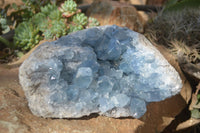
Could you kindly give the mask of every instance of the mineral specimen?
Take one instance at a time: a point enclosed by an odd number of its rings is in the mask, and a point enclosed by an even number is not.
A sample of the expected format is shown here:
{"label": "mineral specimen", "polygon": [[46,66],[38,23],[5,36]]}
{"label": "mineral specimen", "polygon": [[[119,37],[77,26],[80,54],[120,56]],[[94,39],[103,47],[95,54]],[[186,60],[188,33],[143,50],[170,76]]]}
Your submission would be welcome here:
{"label": "mineral specimen", "polygon": [[137,118],[141,117],[146,111],[146,103],[160,101],[179,93],[182,86],[182,82],[179,75],[154,46],[142,35],[131,30],[113,25],[114,26],[104,26],[87,29],[63,37],[56,41],[45,43],[39,46],[21,66],[19,72],[19,78],[27,99],[29,107],[35,115],[44,117],[63,118],[78,118],[92,113],[96,113],[110,117],[116,117],[114,118],[131,116]]}

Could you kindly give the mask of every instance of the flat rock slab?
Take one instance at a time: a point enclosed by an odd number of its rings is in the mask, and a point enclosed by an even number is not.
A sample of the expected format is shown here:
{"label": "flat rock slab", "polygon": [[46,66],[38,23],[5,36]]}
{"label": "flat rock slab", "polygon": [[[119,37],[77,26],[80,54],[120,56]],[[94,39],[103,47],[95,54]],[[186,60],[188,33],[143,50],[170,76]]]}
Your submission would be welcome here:
{"label": "flat rock slab", "polygon": [[177,72],[151,43],[142,35],[126,28],[119,27],[114,25],[115,26],[105,26],[88,29],[71,34],[56,41],[40,45],[20,67],[19,78],[27,99],[29,107],[35,115],[44,117],[63,118],[78,118],[95,113],[111,117],[129,117],[140,118],[146,111],[146,105],[151,102],[155,102],[163,100],[179,93],[182,87],[182,82]]}
{"label": "flat rock slab", "polygon": [[136,31],[140,33],[144,32],[144,25],[145,21],[138,11],[132,5],[118,2],[118,1],[100,0],[95,0],[91,5],[89,9],[87,10],[87,14],[88,16],[96,18],[100,23],[102,26],[105,25],[113,25],[113,24],[124,27],[129,27],[129,29]]}

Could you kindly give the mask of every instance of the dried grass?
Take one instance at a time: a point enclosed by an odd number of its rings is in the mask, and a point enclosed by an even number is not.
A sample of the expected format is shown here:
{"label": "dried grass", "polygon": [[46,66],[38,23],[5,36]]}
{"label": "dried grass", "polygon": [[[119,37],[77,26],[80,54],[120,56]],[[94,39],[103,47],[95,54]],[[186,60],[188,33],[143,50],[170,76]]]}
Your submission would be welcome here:
{"label": "dried grass", "polygon": [[178,57],[182,56],[186,58],[190,62],[195,63],[199,63],[200,61],[200,8],[198,9],[185,9],[181,11],[166,12],[164,13],[161,11],[152,21],[148,23],[145,29],[145,35],[148,39],[154,43],[158,44],[163,45],[166,47],[174,54]]}

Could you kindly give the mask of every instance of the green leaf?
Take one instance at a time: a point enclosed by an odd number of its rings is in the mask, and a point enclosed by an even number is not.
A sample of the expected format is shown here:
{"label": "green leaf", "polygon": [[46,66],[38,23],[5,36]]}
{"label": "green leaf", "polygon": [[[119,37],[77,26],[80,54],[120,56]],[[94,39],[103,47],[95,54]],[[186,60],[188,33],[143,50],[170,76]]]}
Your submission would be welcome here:
{"label": "green leaf", "polygon": [[25,54],[22,52],[18,52],[16,53],[17,57],[21,57],[20,58]]}
{"label": "green leaf", "polygon": [[26,3],[28,1],[26,0],[22,0],[23,3]]}
{"label": "green leaf", "polygon": [[169,11],[173,11],[182,10],[186,8],[196,8],[200,7],[200,0],[180,0],[182,1],[174,0],[169,0],[164,9],[164,12]]}
{"label": "green leaf", "polygon": [[14,4],[13,2],[12,7],[13,8],[16,10],[18,10],[18,7],[15,2]]}
{"label": "green leaf", "polygon": [[197,97],[198,100],[200,100],[200,94],[198,94]]}
{"label": "green leaf", "polygon": [[4,34],[9,32],[10,30],[10,28],[7,22],[7,19],[5,18],[0,18],[0,26],[2,30],[3,35]]}
{"label": "green leaf", "polygon": [[7,40],[4,38],[0,36],[0,42],[1,42],[7,46],[7,47],[12,48],[13,48],[12,42],[11,44],[8,40]]}
{"label": "green leaf", "polygon": [[198,119],[200,118],[200,114],[199,109],[193,109],[191,112],[191,117]]}
{"label": "green leaf", "polygon": [[165,5],[165,8],[167,8],[174,5],[179,1],[177,0],[168,0]]}

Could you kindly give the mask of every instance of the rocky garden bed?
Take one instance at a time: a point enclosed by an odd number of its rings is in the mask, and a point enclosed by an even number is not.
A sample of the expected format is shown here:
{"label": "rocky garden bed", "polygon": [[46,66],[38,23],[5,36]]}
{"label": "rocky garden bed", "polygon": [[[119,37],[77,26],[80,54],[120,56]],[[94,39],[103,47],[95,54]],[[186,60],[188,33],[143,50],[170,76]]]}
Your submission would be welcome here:
{"label": "rocky garden bed", "polygon": [[[39,30],[33,32],[28,41],[18,40],[22,35],[23,28],[32,23],[26,21],[21,24],[21,28],[15,29],[14,41],[18,45],[14,50],[6,44],[8,43],[13,45],[13,38],[7,42],[1,40],[0,60],[1,58],[0,71],[0,131],[6,133],[25,132],[54,132],[95,133],[93,132],[102,133],[121,133],[125,132],[130,133],[147,133],[189,132],[199,132],[200,127],[199,124],[200,120],[199,109],[199,86],[197,86],[199,82],[199,38],[200,28],[199,18],[199,8],[192,10],[184,10],[182,13],[178,12],[171,14],[171,9],[176,8],[176,4],[166,6],[164,11],[158,8],[158,12],[147,12],[146,9],[150,10],[149,6],[145,6],[141,9],[133,5],[138,4],[149,4],[153,2],[147,0],[140,3],[134,3],[134,1],[108,1],[100,0],[93,3],[90,1],[82,1],[81,8],[86,14],[81,15],[79,8],[70,8],[72,12],[64,10],[67,7],[61,6],[61,16],[58,20],[68,24],[66,30],[58,25],[56,29],[61,29],[58,33],[53,27],[56,18],[49,14],[45,14],[45,8],[43,8],[43,12],[30,18],[37,21],[32,21]],[[20,77],[19,82],[19,68],[23,62],[29,58],[34,58],[29,55],[36,49],[36,53],[42,47],[44,42],[47,44],[52,45],[52,49],[56,49],[51,42],[59,39],[61,36],[90,27],[100,25],[117,25],[123,27],[127,27],[130,29],[145,35],[146,37],[162,55],[157,56],[163,56],[180,76],[182,86],[180,92],[172,93],[174,96],[163,95],[167,97],[160,100],[145,101],[146,105],[146,110],[143,114],[139,116],[131,114],[129,108],[131,103],[125,95],[121,100],[127,101],[126,105],[119,105],[115,103],[115,107],[107,106],[104,108],[96,107],[91,113],[75,114],[79,117],[68,117],[74,115],[64,112],[60,117],[55,115],[55,111],[48,114],[46,109],[43,113],[38,112],[36,105],[30,105],[30,101],[35,97],[31,91],[24,91],[27,84],[23,83],[27,78],[23,79],[28,72]],[[106,53],[110,52],[106,47],[96,47],[91,46],[94,50],[96,63],[105,66],[106,64],[98,60],[116,60],[117,55],[120,59],[117,63],[110,62],[112,67],[125,71],[121,64],[124,60],[125,54],[117,47],[114,52],[105,56],[104,51],[108,50]],[[46,25],[52,27],[48,31],[44,24],[37,24],[39,19],[47,20]],[[11,4],[12,0],[1,3],[1,8],[4,9],[6,4]],[[115,112],[102,112],[108,107],[112,108]],[[37,59],[41,57],[45,59],[50,58],[43,55],[37,54]],[[155,4],[151,6],[163,6],[163,2]],[[113,46],[119,46],[115,43],[107,43]],[[123,78],[131,73],[126,72],[122,77]],[[76,79],[73,80],[78,80],[78,76],[82,75],[77,72]],[[90,21],[89,17],[95,18],[97,20]],[[89,70],[87,63],[83,68]],[[81,46],[87,46],[85,41],[80,40],[84,42]],[[23,5],[23,2],[19,1],[18,6]],[[56,7],[52,7],[55,11],[59,13]],[[30,29],[27,29],[23,34],[28,33]],[[8,14],[15,11],[9,9]],[[120,34],[116,40],[122,39]],[[122,107],[128,109],[125,111],[120,109]],[[5,35],[11,35],[9,34],[0,35],[5,39]],[[61,52],[54,53],[57,57]],[[82,6],[85,4],[92,4],[89,6]],[[84,49],[90,53],[91,49]],[[24,69],[29,67],[30,61]],[[91,37],[88,42],[94,41]],[[111,78],[109,73],[107,80]],[[69,17],[78,14],[76,17]],[[141,11],[145,7],[145,12]],[[82,110],[87,110],[90,106]],[[129,96],[126,92],[122,93]],[[93,66],[90,71],[93,72]],[[89,85],[89,79],[86,89]],[[17,32],[21,33],[16,36]],[[84,63],[84,59],[80,62]],[[40,107],[42,108],[42,101]],[[93,78],[99,79],[94,76]],[[100,75],[99,71],[97,74]]]}

